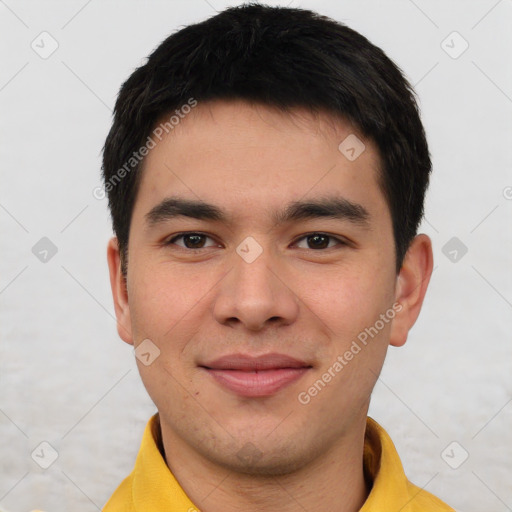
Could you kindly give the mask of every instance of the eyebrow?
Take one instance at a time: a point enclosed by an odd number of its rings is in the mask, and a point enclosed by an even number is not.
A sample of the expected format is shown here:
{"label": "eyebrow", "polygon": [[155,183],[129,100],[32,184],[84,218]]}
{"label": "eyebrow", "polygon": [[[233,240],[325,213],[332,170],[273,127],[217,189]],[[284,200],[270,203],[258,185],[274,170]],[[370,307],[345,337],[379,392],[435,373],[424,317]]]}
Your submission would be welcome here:
{"label": "eyebrow", "polygon": [[[340,220],[347,220],[362,227],[369,228],[370,213],[361,205],[339,196],[331,196],[305,201],[295,201],[290,203],[283,209],[272,214],[272,222],[277,225],[302,220],[310,220],[320,218],[330,218]],[[219,207],[199,200],[193,200],[176,197],[167,197],[149,211],[145,216],[146,224],[150,228],[177,217],[187,217],[202,220],[229,223],[231,217]]]}

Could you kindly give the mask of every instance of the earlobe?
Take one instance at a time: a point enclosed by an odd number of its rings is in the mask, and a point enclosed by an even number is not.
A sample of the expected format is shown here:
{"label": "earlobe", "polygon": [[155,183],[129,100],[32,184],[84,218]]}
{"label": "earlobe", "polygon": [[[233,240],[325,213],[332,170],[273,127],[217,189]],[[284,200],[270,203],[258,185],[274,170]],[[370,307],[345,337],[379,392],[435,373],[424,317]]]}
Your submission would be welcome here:
{"label": "earlobe", "polygon": [[133,344],[133,339],[132,335],[130,311],[129,307],[126,280],[121,271],[121,261],[117,237],[110,238],[107,248],[107,258],[109,270],[111,287],[117,321],[117,331],[122,340],[129,344]]}
{"label": "earlobe", "polygon": [[394,318],[390,335],[390,344],[397,347],[404,345],[407,339],[408,333],[418,318],[425,296],[432,272],[433,264],[432,244],[430,238],[423,233],[415,237],[411,243],[407,252],[396,282],[395,301],[402,307]]}

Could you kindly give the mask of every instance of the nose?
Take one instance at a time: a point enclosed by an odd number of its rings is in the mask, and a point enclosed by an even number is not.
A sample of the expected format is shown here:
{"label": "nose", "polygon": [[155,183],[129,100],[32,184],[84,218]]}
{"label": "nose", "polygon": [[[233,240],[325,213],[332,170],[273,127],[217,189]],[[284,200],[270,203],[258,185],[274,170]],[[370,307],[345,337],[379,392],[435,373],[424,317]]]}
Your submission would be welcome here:
{"label": "nose", "polygon": [[271,254],[269,250],[265,250],[253,261],[249,262],[240,257],[238,253],[233,254],[231,269],[221,281],[219,285],[213,312],[216,319],[219,323],[233,327],[240,325],[251,331],[258,331],[263,329],[268,325],[288,325],[293,323],[297,318],[299,310],[299,299],[293,291],[293,284],[290,277],[284,270],[284,266],[277,261],[277,257]]}

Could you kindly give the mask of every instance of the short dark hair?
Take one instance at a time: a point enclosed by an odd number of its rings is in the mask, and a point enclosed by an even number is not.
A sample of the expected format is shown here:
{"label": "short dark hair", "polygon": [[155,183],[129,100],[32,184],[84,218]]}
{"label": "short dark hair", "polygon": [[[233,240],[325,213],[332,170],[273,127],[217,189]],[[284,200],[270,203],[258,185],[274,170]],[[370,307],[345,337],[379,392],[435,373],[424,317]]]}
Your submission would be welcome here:
{"label": "short dark hair", "polygon": [[302,107],[315,112],[326,112],[349,121],[362,135],[375,143],[380,155],[379,183],[390,210],[393,226],[397,273],[422,218],[431,167],[430,155],[414,91],[398,66],[362,35],[343,24],[308,10],[251,4],[227,9],[202,22],[186,26],[168,37],[154,50],[145,64],[135,70],[122,86],[115,105],[113,123],[103,149],[103,176],[115,233],[119,243],[123,275],[126,271],[128,239],[132,213],[140,181],[143,160],[138,152],[147,142],[157,122],[190,101],[243,100],[277,108],[286,112]]}

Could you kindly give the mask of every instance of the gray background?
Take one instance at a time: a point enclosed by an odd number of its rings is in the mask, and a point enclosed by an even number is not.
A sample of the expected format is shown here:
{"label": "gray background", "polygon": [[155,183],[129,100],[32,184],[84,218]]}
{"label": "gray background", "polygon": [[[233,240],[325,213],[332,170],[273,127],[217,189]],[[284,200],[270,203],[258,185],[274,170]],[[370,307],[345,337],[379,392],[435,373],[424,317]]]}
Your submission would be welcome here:
{"label": "gray background", "polygon": [[[155,410],[139,380],[132,350],[117,337],[106,262],[106,244],[111,232],[106,200],[96,200],[91,191],[100,184],[100,151],[109,127],[113,105],[120,85],[162,39],[180,26],[203,19],[228,5],[224,0],[152,1],[0,1],[1,64],[0,69],[0,154],[2,185],[0,192],[1,258],[0,278],[1,324],[0,367],[0,507],[13,512],[39,508],[46,511],[97,511],[132,468],[146,421]],[[433,237],[435,268],[423,311],[405,347],[391,350],[372,400],[371,413],[391,434],[410,479],[465,512],[512,510],[511,358],[512,300],[512,154],[511,1],[293,1],[291,5],[311,8],[348,24],[381,47],[404,71],[417,90],[433,158],[434,170],[422,231]],[[50,443],[59,456],[47,470],[35,463],[50,463],[52,452],[42,441]],[[58,252],[45,254],[43,236],[51,240]],[[54,41],[59,45],[54,54],[48,55]]]}

